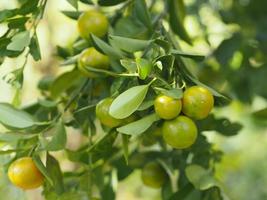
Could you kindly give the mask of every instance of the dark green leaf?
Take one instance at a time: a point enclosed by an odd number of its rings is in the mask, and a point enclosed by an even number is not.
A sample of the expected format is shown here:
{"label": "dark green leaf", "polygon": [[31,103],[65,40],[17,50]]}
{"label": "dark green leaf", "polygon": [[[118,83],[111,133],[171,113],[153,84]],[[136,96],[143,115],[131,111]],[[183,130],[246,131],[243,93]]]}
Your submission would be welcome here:
{"label": "dark green leaf", "polygon": [[17,13],[17,9],[14,9],[10,10],[1,10],[0,13],[0,23],[6,20],[7,19],[12,17],[16,15]]}
{"label": "dark green leaf", "polygon": [[93,42],[95,48],[102,53],[109,56],[113,58],[115,58],[119,59],[124,57],[122,52],[117,49],[116,49],[112,47],[102,40],[97,37],[93,35],[91,35],[91,38]]}
{"label": "dark green leaf", "polygon": [[136,136],[146,131],[152,124],[160,119],[156,114],[152,114],[147,116],[141,119],[134,122],[128,124],[124,126],[117,128],[117,131],[124,134]]}
{"label": "dark green leaf", "polygon": [[121,18],[118,20],[115,26],[114,33],[116,35],[131,38],[142,39],[147,38],[147,35],[148,29],[135,18],[130,16],[126,16],[128,17]]}
{"label": "dark green leaf", "polygon": [[125,0],[98,0],[98,4],[101,6],[113,6],[121,3],[127,1]]}
{"label": "dark green leaf", "polygon": [[95,143],[88,149],[87,154],[88,156],[88,153],[92,155],[93,162],[94,161],[96,161],[100,159],[111,155],[112,154],[113,146],[113,142],[114,144],[116,137],[117,139],[117,132],[115,131],[113,131],[106,134]]}
{"label": "dark green leaf", "polygon": [[180,50],[173,49],[172,51],[171,49],[171,53],[175,55],[178,55],[183,57],[190,58],[197,61],[203,61],[205,58],[205,56],[197,54],[189,53],[180,51]]}
{"label": "dark green leaf", "polygon": [[40,171],[51,186],[53,186],[54,183],[53,182],[52,178],[50,176],[49,172],[42,162],[39,156],[39,155],[35,154],[33,157],[33,160],[37,167]]}
{"label": "dark green leaf", "polygon": [[221,134],[227,136],[232,136],[238,134],[238,133],[242,128],[242,124],[230,122],[227,118],[222,118],[216,119],[214,115],[209,115],[207,118],[198,122],[198,127],[203,131],[212,131],[212,130],[216,131]]}
{"label": "dark green leaf", "polygon": [[109,114],[110,112],[110,115],[118,119],[122,119],[127,117],[129,116],[136,111],[143,101],[147,93],[149,86],[150,85],[139,85],[141,86],[136,86],[131,88],[127,90],[121,94],[116,98],[115,98],[110,107]]}
{"label": "dark green leaf", "polygon": [[150,31],[152,28],[152,24],[150,14],[147,7],[146,2],[145,0],[136,0],[134,1],[133,10],[133,15],[138,18],[139,21],[142,22]]}
{"label": "dark green leaf", "polygon": [[29,18],[30,17],[18,17],[16,18],[15,18],[7,20],[8,26],[10,29],[23,28],[25,24]]}
{"label": "dark green leaf", "polygon": [[53,182],[53,185],[55,190],[57,194],[61,194],[65,191],[64,190],[63,178],[59,163],[58,162],[55,158],[48,153],[47,152],[46,163],[46,167],[47,171]]}
{"label": "dark green leaf", "polygon": [[129,135],[121,134],[122,138],[123,147],[124,157],[127,165],[128,165],[128,161],[129,151],[129,146],[128,148],[129,144]]}
{"label": "dark green leaf", "polygon": [[181,7],[179,7],[179,0],[168,0],[168,4],[170,17],[169,19],[170,21],[170,25],[173,31],[182,39],[188,43],[191,44],[191,40],[184,26],[183,18],[182,20],[179,15],[181,9],[185,9]]}
{"label": "dark green leaf", "polygon": [[72,19],[77,20],[81,14],[83,12],[79,11],[61,11],[64,15]]}
{"label": "dark green leaf", "polygon": [[67,0],[70,5],[71,5],[76,9],[78,9],[78,0]]}
{"label": "dark green leaf", "polygon": [[30,54],[31,54],[35,61],[41,60],[41,55],[39,43],[38,39],[36,34],[35,33],[31,39],[30,45],[29,46],[30,50]]}
{"label": "dark green leaf", "polygon": [[265,108],[260,110],[259,110],[253,113],[253,116],[260,119],[267,119],[267,108]]}

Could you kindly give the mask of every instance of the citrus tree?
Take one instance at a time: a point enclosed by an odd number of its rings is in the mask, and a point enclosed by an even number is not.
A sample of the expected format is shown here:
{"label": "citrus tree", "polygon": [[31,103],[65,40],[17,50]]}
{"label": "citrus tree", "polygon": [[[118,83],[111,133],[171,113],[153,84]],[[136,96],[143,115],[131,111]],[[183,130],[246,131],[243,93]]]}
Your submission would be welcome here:
{"label": "citrus tree", "polygon": [[[33,189],[42,186],[44,198],[49,200],[84,199],[96,199],[111,200],[116,198],[116,183],[123,180],[136,170],[141,170],[140,184],[160,190],[164,200],[190,199],[213,200],[227,199],[219,181],[214,177],[215,166],[221,159],[222,153],[210,143],[202,132],[213,130],[227,136],[235,135],[241,128],[240,124],[231,122],[226,118],[217,118],[213,113],[213,107],[228,105],[230,99],[198,79],[191,70],[205,59],[205,55],[183,51],[180,44],[185,43],[192,46],[194,42],[183,25],[186,12],[183,0],[164,0],[160,1],[130,0],[67,0],[76,11],[61,11],[64,15],[76,21],[79,35],[71,47],[57,47],[57,56],[62,59],[61,66],[73,66],[72,70],[55,77],[47,76],[40,80],[38,86],[43,98],[30,106],[20,108],[20,95],[23,84],[23,77],[26,61],[18,68],[3,78],[17,90],[12,103],[0,103],[0,123],[6,127],[6,133],[1,134],[1,139],[9,144],[10,148],[0,152],[7,155],[4,169],[13,185],[23,189]],[[39,47],[36,29],[44,14],[47,0],[19,0],[20,7],[10,10],[1,10],[0,15],[0,22],[7,25],[7,29],[0,39],[0,57],[2,61],[7,57],[14,58],[24,54],[26,60],[31,56],[36,61],[40,60],[43,52]],[[79,149],[75,151],[66,148],[67,139],[75,140],[75,138],[67,138],[67,126],[76,129],[86,138]],[[74,171],[61,172],[60,162],[52,153],[56,151],[64,151],[70,161],[78,164]],[[84,4],[88,6],[87,10],[82,11],[78,9],[78,4]],[[67,112],[71,117],[65,117]]]}

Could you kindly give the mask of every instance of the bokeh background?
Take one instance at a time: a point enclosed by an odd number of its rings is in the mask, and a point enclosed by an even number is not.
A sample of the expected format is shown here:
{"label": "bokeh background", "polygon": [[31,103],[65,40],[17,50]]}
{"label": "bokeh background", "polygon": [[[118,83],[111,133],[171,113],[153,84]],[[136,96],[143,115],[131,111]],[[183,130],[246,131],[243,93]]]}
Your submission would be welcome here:
{"label": "bokeh background", "polygon": [[[188,13],[185,20],[185,26],[194,42],[193,48],[182,42],[182,49],[206,55],[207,59],[202,63],[198,64],[192,63],[192,70],[200,79],[216,89],[229,95],[233,100],[231,104],[225,107],[214,109],[215,116],[226,116],[232,121],[240,122],[244,127],[236,136],[226,137],[210,131],[205,133],[214,146],[224,152],[223,160],[217,167],[216,177],[222,182],[227,195],[234,200],[262,200],[267,199],[267,117],[266,110],[260,115],[254,113],[267,107],[267,1],[257,0],[185,0]],[[65,46],[71,45],[78,35],[75,21],[64,16],[60,11],[74,9],[64,0],[48,1],[48,3],[44,18],[37,29],[43,58],[40,62],[35,62],[31,59],[28,60],[25,75],[25,82],[22,93],[22,105],[29,105],[42,96],[37,89],[38,80],[45,75],[54,75],[70,69],[69,67],[59,68],[60,61],[55,55],[56,45]],[[118,200],[155,200],[160,199],[159,191],[142,186],[140,178],[140,171],[136,171],[129,177],[118,185]],[[19,200],[41,200],[41,189],[30,191],[26,193],[10,185],[5,174],[2,169],[0,176],[0,199]],[[20,67],[24,59],[23,55],[16,59],[6,59],[0,68],[0,102],[11,102],[14,95],[14,89],[2,79],[4,75]],[[69,148],[75,148],[81,139],[73,130],[68,130],[68,138],[75,137],[76,139],[68,143]],[[10,9],[17,6],[17,2],[13,0],[0,0],[0,10],[6,8]],[[59,153],[58,157],[62,160],[61,164],[62,170],[69,170],[73,167],[73,163],[68,163],[65,159],[64,154]],[[6,26],[0,25],[0,35],[5,31]],[[8,147],[4,142],[0,142],[0,148],[4,149]],[[5,156],[0,155],[0,164],[5,163]],[[80,10],[89,8],[81,5]]]}

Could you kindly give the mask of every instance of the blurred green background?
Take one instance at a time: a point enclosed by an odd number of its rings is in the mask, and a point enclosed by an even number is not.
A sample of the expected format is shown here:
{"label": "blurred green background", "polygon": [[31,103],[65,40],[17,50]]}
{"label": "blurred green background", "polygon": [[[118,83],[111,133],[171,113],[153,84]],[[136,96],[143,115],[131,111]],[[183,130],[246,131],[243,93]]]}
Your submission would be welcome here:
{"label": "blurred green background", "polygon": [[[213,142],[215,147],[225,152],[222,163],[217,166],[217,176],[223,184],[224,188],[230,199],[237,200],[262,200],[267,199],[267,153],[266,149],[267,143],[267,111],[262,110],[261,114],[256,112],[267,107],[267,5],[267,1],[259,0],[185,0],[187,11],[186,22],[185,26],[194,42],[192,47],[181,41],[182,49],[206,55],[206,60],[201,64],[191,63],[192,70],[204,82],[220,91],[229,95],[233,100],[231,104],[225,107],[214,109],[215,116],[226,116],[232,121],[240,122],[243,126],[242,130],[237,136],[225,137],[214,132],[205,132],[209,140]],[[43,76],[49,74],[58,74],[69,68],[58,68],[60,61],[54,56],[56,45],[66,46],[72,43],[78,34],[76,30],[76,22],[66,17],[59,12],[63,10],[73,10],[66,0],[58,0],[56,1],[48,1],[48,5],[44,19],[38,27],[42,56],[42,61],[38,62],[28,61],[25,73],[25,84],[23,88],[22,99],[23,105],[27,105],[35,101],[42,96],[36,88],[39,79]],[[141,184],[140,172],[138,170],[118,185],[118,200],[155,200],[160,199],[158,190],[150,189]],[[10,185],[3,170],[0,175],[0,191],[1,199],[20,200],[41,200],[41,189],[25,193]],[[13,88],[1,79],[0,84],[0,102],[10,102],[14,94]],[[0,69],[1,77],[20,66],[23,58],[16,59],[6,59]],[[18,3],[14,0],[0,0],[0,9],[16,7]],[[73,164],[64,160],[64,155],[58,155],[62,160],[62,170],[69,170],[73,168]],[[0,35],[4,32],[6,27],[0,25]],[[69,142],[68,146],[75,149],[75,143]],[[0,143],[2,149],[9,148],[6,144]],[[4,163],[5,157],[0,155],[0,162]],[[88,8],[81,5],[80,10]],[[81,138],[75,141],[80,143]]]}

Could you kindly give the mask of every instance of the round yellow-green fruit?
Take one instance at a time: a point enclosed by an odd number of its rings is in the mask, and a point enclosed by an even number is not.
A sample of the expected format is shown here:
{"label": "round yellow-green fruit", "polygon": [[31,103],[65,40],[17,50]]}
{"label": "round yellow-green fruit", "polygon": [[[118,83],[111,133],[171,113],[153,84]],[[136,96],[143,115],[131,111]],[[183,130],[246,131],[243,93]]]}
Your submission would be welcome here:
{"label": "round yellow-green fruit", "polygon": [[92,77],[97,77],[97,74],[86,69],[86,67],[89,67],[97,69],[108,69],[110,65],[109,58],[109,57],[97,51],[95,48],[91,47],[89,48],[84,50],[81,54],[78,60],[78,68],[81,72],[83,74],[88,77],[94,78]]}
{"label": "round yellow-green fruit", "polygon": [[196,126],[194,122],[189,118],[185,116],[178,116],[178,117],[172,120],[165,121],[163,124],[162,129],[163,137],[166,143],[172,147],[178,149],[182,149],[190,147],[191,145],[195,143],[197,137],[198,131]]}
{"label": "round yellow-green fruit", "polygon": [[149,187],[156,188],[161,188],[167,179],[167,175],[166,173],[159,163],[155,162],[150,162],[146,164],[142,170],[142,175],[141,175],[143,183],[147,186]]}
{"label": "round yellow-green fruit", "polygon": [[106,126],[111,128],[119,126],[124,121],[121,119],[117,119],[113,117],[109,114],[109,110],[112,103],[114,99],[110,98],[106,98],[99,102],[96,107],[96,116],[102,124]]}
{"label": "round yellow-green fruit", "polygon": [[102,13],[100,11],[94,10],[89,10],[80,15],[80,16],[78,20],[78,30],[81,37],[85,39],[89,40],[90,36],[90,34],[93,34],[97,36],[98,37],[102,37],[107,33],[108,29],[108,20],[106,16]]}
{"label": "round yellow-green fruit", "polygon": [[193,86],[185,90],[182,101],[182,112],[187,116],[194,119],[198,120],[203,119],[207,117],[211,111],[214,105],[214,98],[211,92],[207,89],[203,87],[199,86]]}
{"label": "round yellow-green fruit", "polygon": [[157,97],[154,102],[154,108],[156,113],[160,118],[170,120],[168,119],[172,119],[179,115],[180,111],[181,113],[182,105],[181,100],[175,99],[171,97],[165,95],[161,95]]}

